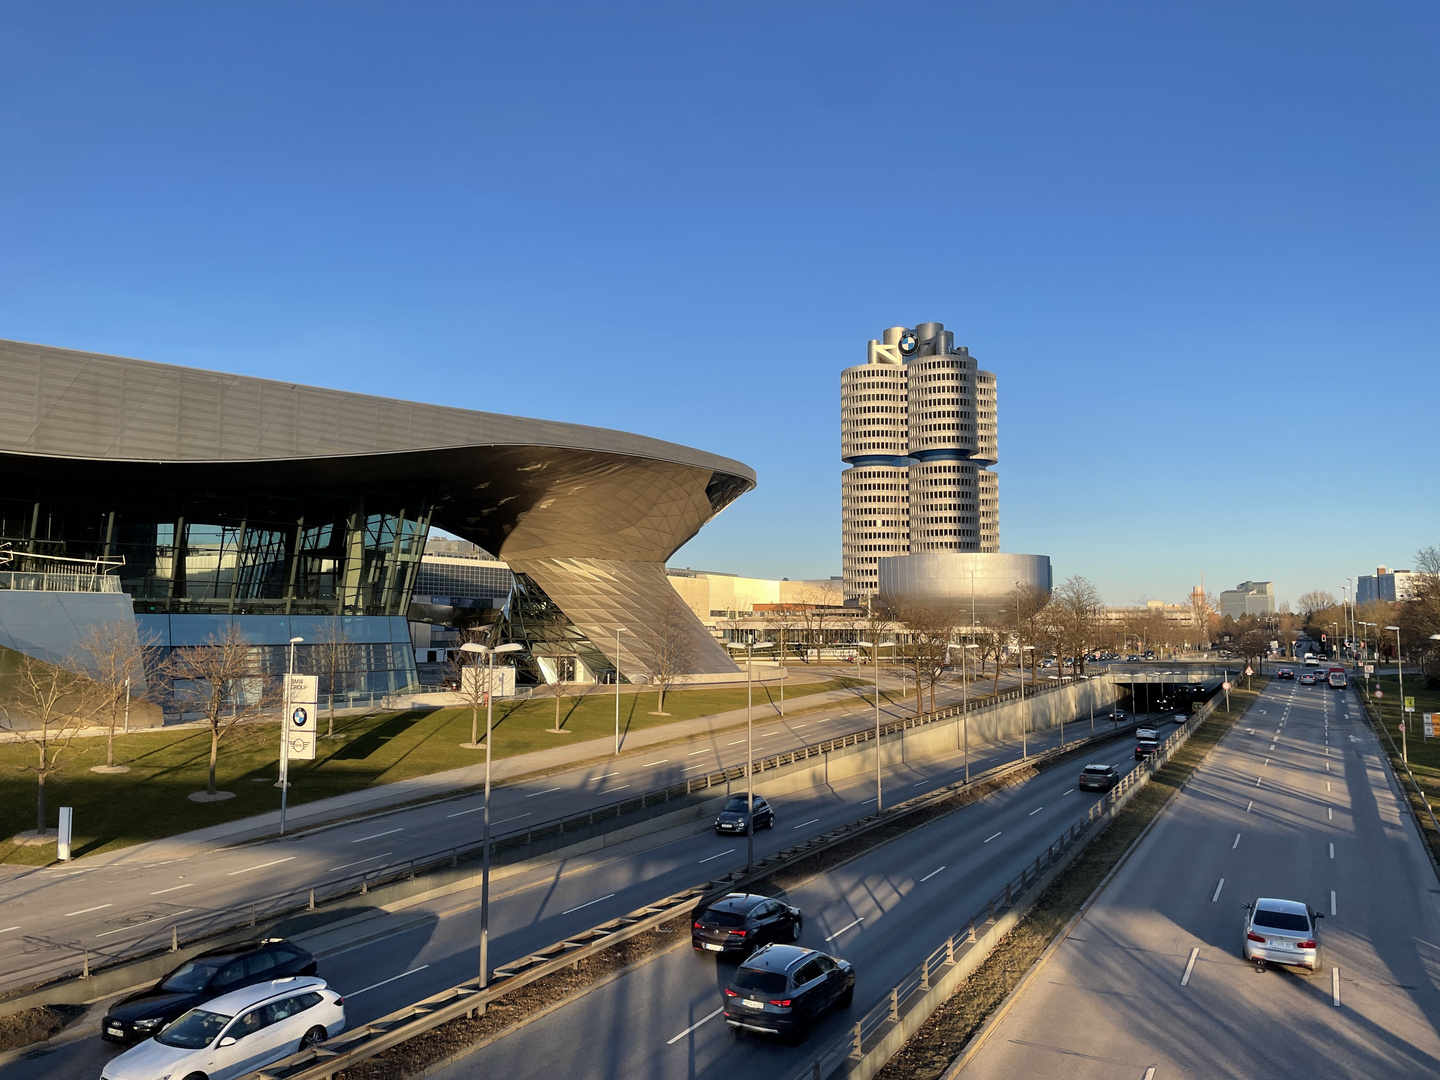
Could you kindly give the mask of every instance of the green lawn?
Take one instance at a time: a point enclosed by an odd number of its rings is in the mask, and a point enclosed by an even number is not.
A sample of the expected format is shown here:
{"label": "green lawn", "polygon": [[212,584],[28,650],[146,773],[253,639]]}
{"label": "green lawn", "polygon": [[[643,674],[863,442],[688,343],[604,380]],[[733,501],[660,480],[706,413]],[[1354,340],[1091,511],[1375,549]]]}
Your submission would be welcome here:
{"label": "green lawn", "polygon": [[[192,803],[186,796],[205,789],[209,750],[209,730],[149,731],[116,738],[116,761],[131,767],[129,773],[102,775],[89,770],[104,761],[104,739],[76,740],[47,784],[47,826],[54,829],[61,804],[75,807],[75,853],[83,856],[278,809],[278,731],[275,722],[240,728],[222,740],[217,773],[217,788],[236,793],[232,800],[206,804]],[[336,740],[321,740],[316,762],[292,762],[290,802],[296,804],[484,761],[482,752],[460,748],[471,736],[471,709],[449,708],[427,713],[409,712],[336,719]],[[561,701],[564,736],[548,733],[556,715],[553,697],[539,696],[531,701],[496,703],[494,755],[504,757],[571,742],[613,736],[615,698],[602,690]],[[622,734],[743,707],[747,692],[744,687],[671,691],[666,696],[666,717],[651,716],[657,697],[653,692],[621,695]],[[35,827],[35,774],[22,771],[36,753],[28,744],[0,744],[0,838]],[[38,864],[52,860],[54,846],[20,847],[0,840],[0,862]],[[787,702],[854,682],[843,678],[789,687]],[[773,690],[756,687],[755,704],[769,703]]]}
{"label": "green lawn", "polygon": [[[1425,739],[1423,732],[1423,713],[1440,713],[1440,691],[1427,690],[1423,675],[1418,672],[1405,674],[1404,696],[1415,698],[1415,712],[1406,717],[1406,745],[1409,764],[1419,780],[1423,773],[1440,786],[1440,739]],[[1401,742],[1399,727],[1401,703],[1397,676],[1392,666],[1388,671],[1379,671],[1370,681],[1371,703],[1379,706],[1383,722],[1398,747]],[[1384,697],[1378,700],[1372,696],[1377,687],[1383,691]],[[1363,693],[1365,679],[1353,680]]]}

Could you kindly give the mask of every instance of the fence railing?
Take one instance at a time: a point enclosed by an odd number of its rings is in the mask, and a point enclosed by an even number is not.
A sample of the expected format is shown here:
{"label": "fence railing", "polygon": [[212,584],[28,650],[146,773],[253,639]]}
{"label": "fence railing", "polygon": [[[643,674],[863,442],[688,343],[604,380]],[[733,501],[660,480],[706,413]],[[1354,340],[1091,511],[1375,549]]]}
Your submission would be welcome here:
{"label": "fence railing", "polygon": [[0,589],[23,591],[36,591],[82,593],[122,593],[120,578],[113,575],[62,572],[56,573],[17,571],[0,571]]}

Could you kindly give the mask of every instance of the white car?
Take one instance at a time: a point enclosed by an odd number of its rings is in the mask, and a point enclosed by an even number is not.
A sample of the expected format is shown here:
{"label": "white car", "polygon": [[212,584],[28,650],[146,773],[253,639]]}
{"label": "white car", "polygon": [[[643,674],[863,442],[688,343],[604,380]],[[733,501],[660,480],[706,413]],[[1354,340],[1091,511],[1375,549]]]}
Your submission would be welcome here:
{"label": "white car", "polygon": [[105,1065],[101,1080],[228,1080],[254,1071],[341,1032],[346,1024],[342,998],[321,979],[313,977],[288,977],[250,986],[223,995],[187,1012],[152,1037],[135,1046]]}

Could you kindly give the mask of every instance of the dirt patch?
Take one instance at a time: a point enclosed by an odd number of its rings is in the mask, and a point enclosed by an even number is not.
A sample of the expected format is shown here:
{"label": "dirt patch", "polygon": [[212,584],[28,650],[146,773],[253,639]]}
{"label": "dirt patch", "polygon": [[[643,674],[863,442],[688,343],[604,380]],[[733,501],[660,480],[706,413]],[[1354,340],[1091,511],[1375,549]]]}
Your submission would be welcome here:
{"label": "dirt patch", "polygon": [[31,1008],[0,1018],[0,1051],[12,1049],[48,1039],[59,1032],[68,1024],[86,1011],[84,1006],[45,1005]]}
{"label": "dirt patch", "polygon": [[1025,976],[1043,952],[1168,801],[1264,688],[1263,682],[1251,693],[1232,693],[1233,712],[1214,712],[1191,736],[1182,749],[1152,779],[1039,898],[1034,906],[963,985],[928,1018],[921,1028],[877,1074],[879,1080],[937,1080],[975,1034]]}

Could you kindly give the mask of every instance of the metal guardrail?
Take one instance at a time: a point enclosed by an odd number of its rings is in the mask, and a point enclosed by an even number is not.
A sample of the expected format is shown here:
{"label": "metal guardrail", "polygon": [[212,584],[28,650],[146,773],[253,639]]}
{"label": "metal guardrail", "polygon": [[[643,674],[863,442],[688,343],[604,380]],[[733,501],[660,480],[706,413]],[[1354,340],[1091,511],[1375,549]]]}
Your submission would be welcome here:
{"label": "metal guardrail", "polygon": [[[1215,710],[1213,699],[1196,712],[1184,726],[1174,732],[1146,760],[1146,768],[1132,770],[1052,843],[982,907],[931,952],[840,1037],[833,1040],[810,1061],[790,1075],[789,1080],[823,1080],[845,1064],[858,1062],[894,1027],[902,1023],[911,1011],[926,1006],[926,997],[945,970],[968,958],[966,954],[977,942],[977,927],[980,932],[1010,911],[1026,909],[1038,896],[1037,884],[1048,870],[1080,851],[1098,832],[1094,825],[1117,812],[1182,747],[1196,727]],[[926,1015],[938,1002],[930,1002]]]}
{"label": "metal guardrail", "polygon": [[[130,961],[168,949],[172,951],[220,933],[316,909],[320,906],[366,894],[372,889],[459,865],[460,861],[478,861],[483,853],[482,841],[412,858],[374,869],[352,872],[315,886],[302,886],[259,897],[242,905],[188,911],[183,924],[160,916],[151,920],[152,932],[94,950],[73,944],[67,960],[56,964],[56,942],[49,942],[42,961],[31,968],[7,974],[5,983],[12,988],[36,985],[78,975],[87,976],[100,966]],[[644,811],[707,795],[717,788],[746,777],[743,763],[593,808],[491,835],[492,857],[529,848],[552,850],[565,844],[567,835],[578,841],[611,818],[623,824],[628,818],[638,824]],[[754,776],[876,739],[875,728],[869,728],[754,761]],[[881,737],[963,716],[964,706],[955,706],[882,724]],[[1017,690],[969,703],[971,714],[1020,698]],[[1053,685],[1025,691],[1026,699],[1056,691],[1061,687]],[[1031,755],[1031,762],[1045,760],[1044,755]]]}
{"label": "metal guardrail", "polygon": [[112,575],[65,572],[52,573],[46,572],[0,571],[0,590],[37,591],[79,593],[122,593],[120,578]]}

